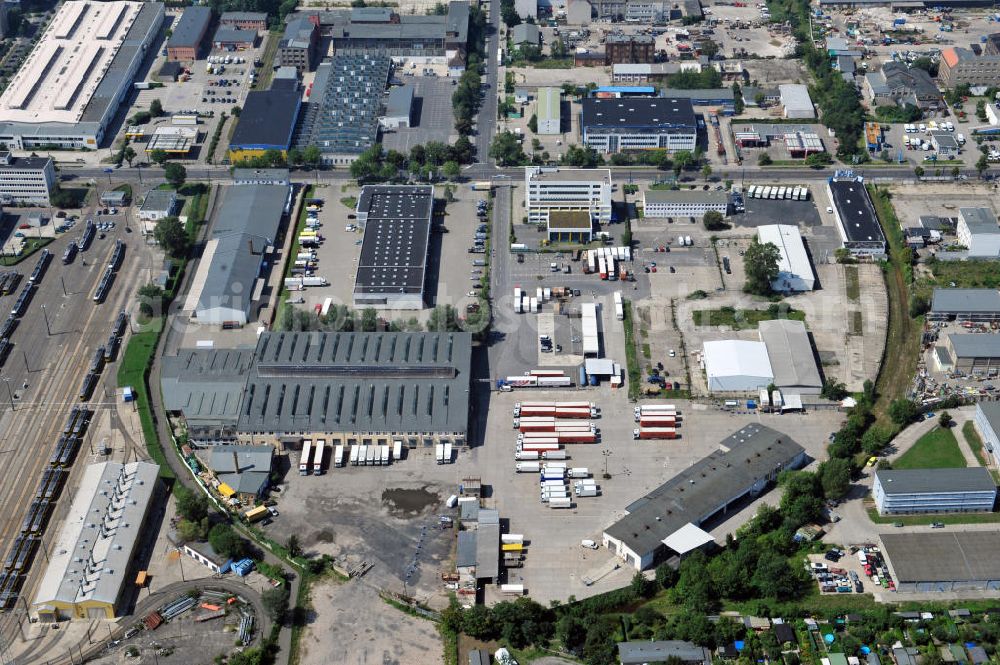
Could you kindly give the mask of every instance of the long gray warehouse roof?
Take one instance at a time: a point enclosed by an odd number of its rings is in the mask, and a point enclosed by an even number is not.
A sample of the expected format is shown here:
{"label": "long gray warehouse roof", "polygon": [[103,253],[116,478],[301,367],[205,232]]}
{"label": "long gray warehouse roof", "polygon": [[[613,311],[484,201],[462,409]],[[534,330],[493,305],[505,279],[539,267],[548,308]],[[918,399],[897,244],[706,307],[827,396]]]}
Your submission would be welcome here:
{"label": "long gray warehouse roof", "polygon": [[1000,580],[1000,557],[996,556],[1000,548],[1000,531],[946,531],[906,533],[884,533],[880,535],[883,549],[899,582],[937,582],[994,581]]}
{"label": "long gray warehouse roof", "polygon": [[933,292],[931,312],[942,314],[979,313],[1000,313],[1000,291],[995,289],[951,288],[936,288]]}
{"label": "long gray warehouse roof", "polygon": [[803,448],[789,437],[765,426],[753,424],[743,428],[722,441],[720,448],[695,463],[643,497],[626,507],[627,515],[605,530],[608,535],[623,542],[640,556],[658,550],[664,539],[688,523],[697,525],[725,504],[749,489],[755,482],[771,473],[777,468],[790,465],[804,452]]}
{"label": "long gray warehouse roof", "polygon": [[1000,358],[1000,334],[960,334],[956,333],[948,336],[956,358]]}
{"label": "long gray warehouse roof", "polygon": [[911,494],[942,493],[964,491],[975,492],[996,490],[996,484],[988,470],[982,467],[962,468],[876,470],[876,477],[887,494]]}
{"label": "long gray warehouse roof", "polygon": [[167,48],[190,47],[196,47],[200,45],[200,41],[204,36],[212,17],[212,11],[210,7],[204,6],[190,6],[185,9],[176,25],[167,43]]}
{"label": "long gray warehouse roof", "polygon": [[761,321],[758,327],[761,340],[765,345],[771,362],[775,385],[784,388],[804,387],[822,388],[822,381],[805,325],[800,321],[788,320]]}
{"label": "long gray warehouse roof", "polygon": [[201,420],[216,420],[234,425],[239,415],[239,407],[248,374],[252,366],[254,354],[253,348],[240,349],[188,349],[179,351],[177,355],[163,357],[161,363],[161,387],[165,410],[173,412],[183,412],[188,421]]}
{"label": "long gray warehouse roof", "polygon": [[212,225],[211,237],[218,238],[235,233],[246,233],[267,238],[270,242],[274,241],[280,219],[285,209],[291,190],[288,185],[262,185],[257,184],[232,186],[227,188],[223,202]]}

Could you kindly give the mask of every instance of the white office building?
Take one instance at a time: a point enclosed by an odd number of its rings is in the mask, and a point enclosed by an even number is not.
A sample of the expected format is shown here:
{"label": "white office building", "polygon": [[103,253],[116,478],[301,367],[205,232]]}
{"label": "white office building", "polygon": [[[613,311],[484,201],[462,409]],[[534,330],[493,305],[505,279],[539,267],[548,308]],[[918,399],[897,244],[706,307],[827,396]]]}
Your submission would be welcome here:
{"label": "white office building", "polygon": [[13,157],[8,151],[0,151],[0,203],[11,205],[31,205],[50,206],[50,190],[57,183],[52,159],[48,157],[27,157],[21,158]]}
{"label": "white office building", "polygon": [[611,173],[609,169],[563,169],[551,167],[525,167],[525,209],[529,223],[548,224],[550,211],[587,211],[594,222],[603,223],[610,221],[612,209],[611,198],[612,188]]}
{"label": "white office building", "polygon": [[729,210],[729,193],[721,191],[684,190],[646,190],[643,194],[643,214],[645,218],[703,217],[707,211],[716,211],[726,217]]}
{"label": "white office building", "polygon": [[997,222],[997,218],[990,209],[979,207],[960,208],[956,231],[958,242],[968,248],[968,254],[969,258],[992,259],[1000,258],[1000,226]]}
{"label": "white office building", "polygon": [[629,97],[616,99],[596,98],[583,99],[580,120],[583,144],[601,153],[612,154],[627,150],[662,149],[670,153],[681,151],[695,152],[697,143],[698,121],[690,98],[640,97]]}
{"label": "white office building", "polygon": [[982,467],[888,470],[876,470],[872,492],[879,515],[943,513],[992,512],[996,501],[997,487],[987,469]]}
{"label": "white office building", "polygon": [[778,276],[772,283],[772,288],[778,292],[801,291],[810,291],[814,289],[815,277],[798,226],[781,224],[758,226],[758,239],[761,244],[772,243],[778,248],[780,255]]}

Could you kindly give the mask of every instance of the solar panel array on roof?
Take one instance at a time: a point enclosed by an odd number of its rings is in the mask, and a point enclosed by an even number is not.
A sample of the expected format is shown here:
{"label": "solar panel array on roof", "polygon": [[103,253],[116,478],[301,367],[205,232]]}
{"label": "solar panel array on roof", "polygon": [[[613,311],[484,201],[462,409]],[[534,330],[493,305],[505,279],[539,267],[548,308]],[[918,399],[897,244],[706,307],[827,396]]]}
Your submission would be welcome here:
{"label": "solar panel array on roof", "polygon": [[314,144],[324,153],[360,154],[376,143],[381,96],[388,82],[391,60],[388,56],[360,54],[356,55],[338,55],[318,67],[310,100],[307,104],[296,143],[301,149]]}

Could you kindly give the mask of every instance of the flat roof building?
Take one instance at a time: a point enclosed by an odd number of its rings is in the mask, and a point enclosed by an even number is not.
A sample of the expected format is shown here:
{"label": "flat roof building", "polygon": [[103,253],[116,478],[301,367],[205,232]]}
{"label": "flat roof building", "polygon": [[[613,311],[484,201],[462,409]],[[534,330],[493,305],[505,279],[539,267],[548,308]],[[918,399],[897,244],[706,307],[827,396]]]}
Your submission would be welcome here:
{"label": "flat roof building", "polygon": [[302,149],[314,145],[320,149],[324,165],[348,165],[378,141],[380,101],[389,79],[391,60],[386,55],[364,54],[354,55],[337,54],[332,60],[322,63],[317,69],[311,96],[305,107],[296,145]]}
{"label": "flat roof building", "polygon": [[774,377],[766,346],[763,342],[739,340],[718,340],[703,342],[703,364],[710,392],[726,392],[755,393],[773,382]]}
{"label": "flat roof building", "polygon": [[804,449],[789,437],[766,426],[754,424],[745,427],[723,440],[719,448],[625,508],[626,516],[605,529],[603,536],[604,546],[625,563],[640,571],[651,567],[666,556],[686,554],[668,547],[665,542],[674,534],[684,529],[690,532],[703,532],[700,527],[710,520],[723,519],[729,505],[747,496],[755,497],[762,493],[782,470],[800,468],[806,459]]}
{"label": "flat roof building", "polygon": [[50,206],[50,190],[57,183],[52,157],[13,157],[9,151],[0,151],[0,203],[7,205],[31,205]]}
{"label": "flat roof building", "polygon": [[712,661],[711,652],[708,648],[689,642],[677,640],[667,641],[649,641],[621,642],[617,644],[619,660],[622,665],[647,665],[655,663],[665,663],[669,661],[678,661],[686,665],[711,665]]}
{"label": "flat roof building", "polygon": [[953,320],[988,321],[1000,319],[1000,290],[985,288],[935,288],[933,292],[929,318],[936,320]]}
{"label": "flat roof building", "polygon": [[694,106],[704,106],[721,107],[724,112],[732,113],[735,106],[735,94],[731,88],[686,89],[667,88],[660,91],[663,97],[679,99],[689,99]]}
{"label": "flat roof building", "polygon": [[558,242],[589,243],[593,237],[594,224],[591,216],[587,211],[579,210],[572,211],[568,210],[556,210],[548,212],[547,235],[549,242]]}
{"label": "flat roof building", "polygon": [[37,590],[32,608],[41,621],[53,622],[68,619],[115,618],[118,614],[124,594],[131,586],[135,574],[133,559],[138,549],[151,503],[158,484],[158,465],[144,462],[128,463],[104,462],[87,466],[61,528],[47,549],[48,563]]}
{"label": "flat roof building", "polygon": [[290,174],[288,169],[276,168],[234,168],[232,175],[234,184],[241,185],[267,184],[272,185],[290,185]]}
{"label": "flat roof building", "polygon": [[244,50],[252,48],[256,45],[258,37],[257,31],[220,25],[217,29],[212,39],[213,46],[218,49],[229,49]]}
{"label": "flat roof building", "polygon": [[783,117],[788,118],[795,118],[808,119],[815,118],[816,114],[806,85],[802,84],[782,84],[778,86],[783,108]]}
{"label": "flat roof building", "polygon": [[798,395],[806,394],[817,395],[821,394],[823,383],[804,322],[786,319],[769,320],[758,323],[759,338],[764,343],[773,374],[773,382],[783,393]]}
{"label": "flat roof building", "polygon": [[282,217],[286,212],[291,194],[290,187],[283,185],[233,185],[227,189],[213,225],[211,234],[199,263],[184,306],[185,311],[191,312],[193,322],[205,325],[236,326],[246,325],[252,318],[252,307],[260,297],[261,269],[273,246]]}
{"label": "flat roof building", "polygon": [[672,152],[683,150],[694,152],[697,140],[697,120],[690,99],[630,97],[617,99],[587,98],[583,100],[580,122],[584,145],[603,153],[617,153],[623,150],[662,149]]}
{"label": "flat roof building", "polygon": [[815,276],[798,227],[793,225],[775,224],[757,227],[759,243],[773,243],[780,252],[778,277],[770,284],[776,292],[796,292],[813,290],[815,283]]}
{"label": "flat roof building", "polygon": [[993,512],[998,489],[988,470],[982,467],[954,468],[876,470],[872,493],[880,515],[895,515],[943,513]]}
{"label": "flat roof building", "polygon": [[689,217],[701,219],[708,211],[718,212],[724,216],[728,216],[730,200],[728,192],[720,191],[685,190],[654,190],[648,189],[643,192],[643,216],[647,218],[660,218]]}
{"label": "flat roof building", "polygon": [[411,127],[415,90],[411,85],[391,87],[387,100],[385,113],[379,120],[383,129],[397,129],[401,127]]}
{"label": "flat roof building", "polygon": [[956,228],[956,234],[958,242],[968,248],[968,258],[989,259],[1000,259],[1000,226],[995,215],[991,209],[982,207],[964,207],[959,209],[959,216]]}
{"label": "flat roof building", "polygon": [[147,221],[156,221],[175,214],[177,202],[177,192],[174,190],[162,190],[157,188],[149,191],[145,196],[138,212],[139,219]]}
{"label": "flat roof building", "polygon": [[168,39],[166,46],[168,61],[190,61],[197,60],[205,45],[209,28],[212,22],[212,9],[207,6],[194,5],[186,7]]}
{"label": "flat roof building", "polygon": [[237,162],[262,156],[269,150],[275,150],[286,156],[290,146],[301,106],[301,92],[296,84],[294,87],[254,91],[248,93],[230,142],[229,149],[230,162]]}
{"label": "flat roof building", "polygon": [[834,209],[834,214],[844,247],[848,249],[854,256],[877,258],[884,256],[886,251],[886,241],[873,206],[862,179],[858,177],[832,177],[828,182],[828,193]]}
{"label": "flat roof building", "polygon": [[982,439],[985,449],[991,454],[998,464],[1000,464],[1000,402],[994,401],[985,402],[981,401],[976,404],[974,419],[974,424]]}
{"label": "flat roof building", "polygon": [[536,118],[537,122],[537,133],[541,135],[557,135],[561,133],[561,89],[548,87],[538,89]]}
{"label": "flat roof building", "polygon": [[967,334],[956,333],[947,335],[945,347],[950,354],[953,361],[953,371],[968,374],[982,374],[1000,368],[1000,334],[971,333]]}
{"label": "flat roof building", "polygon": [[164,4],[153,2],[75,0],[62,3],[30,53],[0,96],[0,145],[8,149],[27,150],[55,145],[62,149],[98,148],[121,104],[131,92],[133,80],[164,20]]}
{"label": "flat roof building", "polygon": [[364,226],[364,233],[353,293],[353,305],[358,308],[373,307],[377,309],[407,310],[422,309],[425,305],[424,290],[433,211],[433,186],[378,185],[363,187],[356,208],[358,223]]}
{"label": "flat roof building", "polygon": [[590,214],[592,221],[598,223],[605,223],[611,221],[612,209],[611,197],[612,185],[610,169],[595,169],[540,167],[525,167],[525,209],[529,223],[548,224],[550,213],[554,211],[584,211]]}
{"label": "flat roof building", "polygon": [[1000,531],[941,530],[932,532],[880,533],[881,546],[898,592],[950,592],[970,590],[984,590],[995,591],[1000,589],[1000,557],[995,556],[1000,549]]}

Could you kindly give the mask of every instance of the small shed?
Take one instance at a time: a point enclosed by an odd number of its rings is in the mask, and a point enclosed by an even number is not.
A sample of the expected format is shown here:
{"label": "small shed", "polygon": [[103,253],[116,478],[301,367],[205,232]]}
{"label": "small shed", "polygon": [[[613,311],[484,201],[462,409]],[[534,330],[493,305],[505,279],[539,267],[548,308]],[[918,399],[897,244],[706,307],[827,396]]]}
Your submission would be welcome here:
{"label": "small shed", "polygon": [[114,189],[102,192],[100,196],[100,203],[105,206],[123,207],[126,203],[128,199],[126,191]]}

